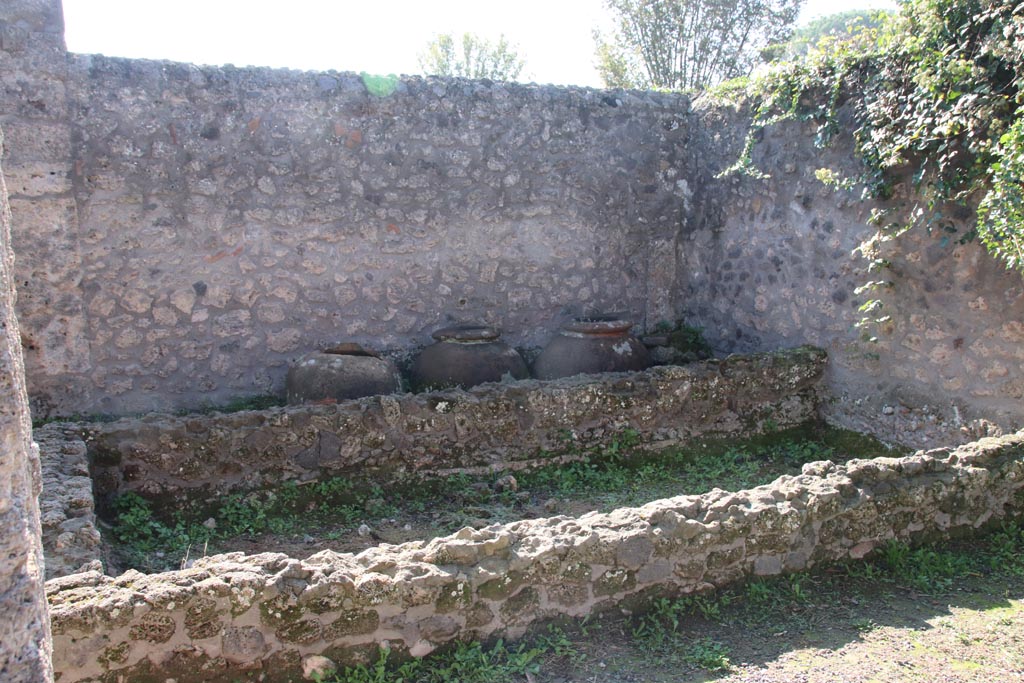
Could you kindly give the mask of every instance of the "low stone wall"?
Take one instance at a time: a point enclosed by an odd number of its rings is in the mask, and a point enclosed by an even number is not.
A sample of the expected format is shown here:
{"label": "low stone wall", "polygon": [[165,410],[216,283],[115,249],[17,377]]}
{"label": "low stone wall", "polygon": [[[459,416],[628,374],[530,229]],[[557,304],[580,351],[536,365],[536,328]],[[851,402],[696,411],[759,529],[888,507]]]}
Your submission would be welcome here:
{"label": "low stone wall", "polygon": [[826,355],[818,349],[803,347],[781,352],[743,356],[682,366],[662,366],[642,372],[575,377],[553,381],[522,381],[435,393],[380,396],[328,406],[308,406],[205,416],[156,415],[82,427],[90,453],[98,502],[129,491],[160,501],[210,500],[227,492],[279,485],[283,480],[305,480],[348,474],[390,476],[400,473],[431,474],[525,467],[574,447],[583,448],[624,429],[634,429],[645,442],[680,441],[699,436],[745,436],[759,433],[769,419],[777,428],[794,427],[816,418],[819,399],[816,387],[824,371]]}
{"label": "low stone wall", "polygon": [[94,500],[86,445],[76,434],[73,428],[62,425],[53,424],[34,431],[33,436],[39,446],[42,466],[42,491],[39,498],[43,545],[45,554],[45,574],[48,579],[90,569],[101,569],[101,537],[96,525]]}
{"label": "low stone wall", "polygon": [[239,553],[201,559],[192,569],[149,576],[133,571],[114,579],[89,571],[48,583],[57,667],[63,683],[152,675],[187,681],[284,680],[297,676],[304,656],[321,655],[349,664],[383,642],[418,657],[453,639],[520,635],[532,622],[561,615],[581,616],[647,590],[702,591],[751,576],[802,570],[821,563],[862,557],[886,539],[934,539],[977,527],[1024,508],[1024,432],[1009,437],[986,439],[952,450],[939,449],[902,458],[810,463],[799,476],[783,476],[771,484],[733,494],[718,489],[701,496],[681,496],[607,514],[590,513],[579,518],[555,517],[460,531],[443,539],[370,549],[354,556],[324,551],[302,562],[276,553],[247,557]]}

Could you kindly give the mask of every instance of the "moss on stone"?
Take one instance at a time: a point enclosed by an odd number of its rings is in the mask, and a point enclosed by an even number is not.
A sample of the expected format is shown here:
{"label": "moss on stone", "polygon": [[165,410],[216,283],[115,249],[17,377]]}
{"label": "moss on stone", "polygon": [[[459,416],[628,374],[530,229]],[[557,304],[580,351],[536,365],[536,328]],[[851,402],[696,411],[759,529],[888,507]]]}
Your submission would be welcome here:
{"label": "moss on stone", "polygon": [[494,613],[488,605],[483,603],[475,603],[466,615],[466,628],[477,628],[485,626],[493,621],[494,617]]}
{"label": "moss on stone", "polygon": [[734,565],[742,560],[746,551],[742,544],[728,549],[712,551],[708,555],[706,564],[708,571],[716,570]]}
{"label": "moss on stone", "polygon": [[330,642],[347,636],[367,634],[376,631],[380,623],[379,614],[373,610],[362,610],[358,611],[346,612],[325,627],[323,631],[323,638]]}
{"label": "moss on stone", "polygon": [[97,657],[97,662],[106,668],[114,664],[121,664],[126,661],[131,647],[130,643],[125,640],[120,643],[104,648],[103,652]]}
{"label": "moss on stone", "polygon": [[262,623],[273,628],[277,628],[298,620],[303,616],[303,611],[300,605],[292,604],[289,596],[279,596],[272,599],[262,602],[259,606]]}
{"label": "moss on stone", "polygon": [[462,581],[450,583],[441,588],[440,594],[436,602],[436,606],[439,613],[445,614],[467,606],[472,602],[472,590],[468,582]]}
{"label": "moss on stone", "polygon": [[594,592],[595,596],[599,596],[612,595],[619,592],[631,590],[635,587],[635,577],[634,572],[619,568],[614,568],[608,570],[598,578],[594,585]]}
{"label": "moss on stone", "polygon": [[567,584],[550,586],[547,591],[548,599],[552,602],[566,606],[576,606],[585,604],[590,598],[589,585],[577,583],[578,584]]}
{"label": "moss on stone", "polygon": [[477,592],[480,597],[492,600],[500,600],[508,597],[518,589],[524,583],[525,579],[524,575],[520,572],[516,571],[512,571],[502,577],[494,579],[485,583],[478,588]]}
{"label": "moss on stone", "polygon": [[311,618],[292,622],[284,625],[276,630],[276,635],[282,642],[303,645],[309,645],[321,639],[323,631],[323,628],[319,620],[315,618]]}
{"label": "moss on stone", "polygon": [[197,640],[212,637],[219,634],[221,629],[217,603],[209,598],[201,597],[192,601],[186,611],[185,618],[186,631],[191,639]]}
{"label": "moss on stone", "polygon": [[[337,663],[347,666],[367,665],[378,660],[380,652],[380,648],[377,643],[366,643],[357,645],[343,645],[327,647],[321,654]],[[399,665],[411,659],[408,649],[401,641],[392,641],[388,649],[388,660],[389,664]]]}
{"label": "moss on stone", "polygon": [[166,614],[159,614],[151,612],[143,616],[137,623],[132,625],[129,631],[130,638],[137,641],[143,641],[156,644],[167,642],[173,636],[176,630],[175,620]]}
{"label": "moss on stone", "polygon": [[590,580],[592,572],[591,565],[585,562],[579,561],[566,565],[561,574],[562,579],[566,581],[575,583],[586,582]]}
{"label": "moss on stone", "polygon": [[537,590],[532,587],[526,587],[506,600],[500,609],[501,616],[510,623],[518,623],[530,621],[537,616],[533,613],[539,606],[540,598]]}

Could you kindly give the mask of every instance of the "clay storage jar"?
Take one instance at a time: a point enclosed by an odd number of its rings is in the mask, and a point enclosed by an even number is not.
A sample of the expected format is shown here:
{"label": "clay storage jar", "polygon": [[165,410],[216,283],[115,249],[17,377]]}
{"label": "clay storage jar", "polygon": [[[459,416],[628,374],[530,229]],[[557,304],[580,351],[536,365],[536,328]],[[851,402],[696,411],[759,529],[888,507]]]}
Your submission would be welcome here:
{"label": "clay storage jar", "polygon": [[636,338],[629,334],[632,322],[614,318],[591,317],[577,319],[564,325],[558,335],[551,340],[535,361],[533,369],[535,377],[539,379],[552,379],[586,373],[638,371],[649,367],[651,361],[646,347]]}
{"label": "clay storage jar", "polygon": [[427,347],[417,356],[410,370],[412,387],[417,391],[456,387],[466,388],[487,382],[498,382],[507,374],[514,379],[526,379],[529,375],[526,364],[518,352],[499,340],[500,332],[497,328],[479,325],[458,325],[437,330],[432,335],[437,342]]}
{"label": "clay storage jar", "polygon": [[357,344],[345,342],[324,350],[303,355],[289,367],[286,379],[287,403],[292,404],[315,402],[330,403],[373,395],[394,393],[400,390],[400,376],[394,363]]}

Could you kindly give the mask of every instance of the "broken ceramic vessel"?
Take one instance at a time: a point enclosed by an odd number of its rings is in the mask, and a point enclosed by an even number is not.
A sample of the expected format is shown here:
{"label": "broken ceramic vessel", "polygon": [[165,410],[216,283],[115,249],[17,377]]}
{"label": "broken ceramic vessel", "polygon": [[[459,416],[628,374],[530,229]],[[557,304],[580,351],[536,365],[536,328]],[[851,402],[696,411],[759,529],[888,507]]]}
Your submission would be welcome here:
{"label": "broken ceramic vessel", "polygon": [[448,327],[435,331],[432,335],[437,342],[425,348],[417,357],[410,370],[411,383],[414,390],[421,391],[454,387],[466,388],[487,382],[497,382],[506,377],[513,379],[526,379],[529,375],[526,364],[518,352],[499,340],[501,331],[490,326],[466,324]]}
{"label": "broken ceramic vessel", "polygon": [[558,334],[549,343],[537,358],[533,367],[533,375],[539,379],[552,379],[588,373],[640,371],[651,365],[649,353],[641,341],[628,333],[634,323],[619,318],[595,316],[575,319],[564,325]]}
{"label": "broken ceramic vessel", "polygon": [[373,395],[394,393],[400,390],[401,382],[397,369],[393,362],[358,344],[346,343],[335,345],[324,350],[305,354],[290,366],[286,379],[286,394],[289,405],[315,402],[330,403]]}

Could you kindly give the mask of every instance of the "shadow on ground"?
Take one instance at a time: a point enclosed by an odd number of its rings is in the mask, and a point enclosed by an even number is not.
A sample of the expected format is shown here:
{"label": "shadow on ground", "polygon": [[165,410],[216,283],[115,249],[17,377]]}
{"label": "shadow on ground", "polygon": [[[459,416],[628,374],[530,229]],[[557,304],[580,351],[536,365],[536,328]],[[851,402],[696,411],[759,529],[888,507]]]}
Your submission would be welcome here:
{"label": "shadow on ground", "polygon": [[[1024,579],[986,572],[969,572],[942,589],[926,594],[888,579],[850,578],[841,568],[802,578],[801,582],[772,584],[778,595],[756,603],[747,599],[707,601],[709,614],[682,617],[673,629],[671,618],[661,621],[668,634],[644,633],[644,618],[607,613],[572,635],[582,656],[575,662],[553,662],[532,679],[538,683],[639,683],[716,681],[720,683],[858,683],[898,681],[961,682],[1024,681]],[[721,671],[708,671],[717,666],[728,666]]]}

